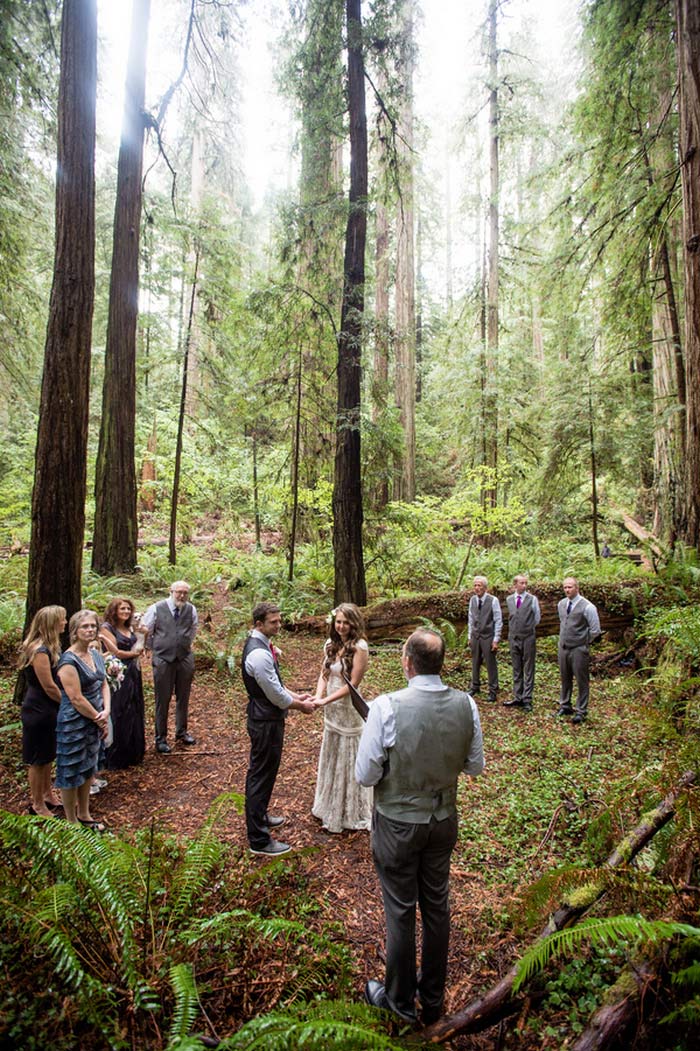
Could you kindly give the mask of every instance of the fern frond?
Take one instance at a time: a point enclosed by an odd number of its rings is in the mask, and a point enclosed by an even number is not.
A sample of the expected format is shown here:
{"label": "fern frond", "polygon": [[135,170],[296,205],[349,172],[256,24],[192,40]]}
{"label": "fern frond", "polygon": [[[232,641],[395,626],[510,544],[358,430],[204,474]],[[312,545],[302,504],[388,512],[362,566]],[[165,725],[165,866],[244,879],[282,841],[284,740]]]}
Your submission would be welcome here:
{"label": "fern frond", "polygon": [[678,985],[690,987],[700,987],[700,962],[694,962],[688,967],[676,972],[672,976],[672,982]]}
{"label": "fern frond", "polygon": [[555,932],[533,946],[521,957],[513,984],[514,993],[536,973],[543,969],[552,958],[569,953],[583,943],[594,945],[615,945],[625,941],[641,941],[656,942],[677,936],[696,937],[700,931],[689,925],[664,921],[648,921],[640,917],[626,916],[617,916],[607,918],[586,920],[578,925]]}
{"label": "fern frond", "polygon": [[399,1051],[401,1045],[379,1029],[382,1023],[376,1012],[372,1012],[363,1005],[324,1001],[318,1006],[303,1005],[297,1012],[274,1012],[252,1020],[220,1044],[220,1051],[292,1051],[328,1051],[333,1048],[349,1051]]}
{"label": "fern frond", "polygon": [[169,971],[169,976],[175,999],[175,1007],[169,1031],[169,1047],[174,1048],[180,1045],[188,1036],[199,1011],[199,998],[193,970],[190,965],[181,963],[172,966]]}
{"label": "fern frond", "polygon": [[632,868],[624,868],[564,866],[550,871],[528,887],[522,895],[526,921],[529,925],[535,921],[544,908],[553,908],[557,901],[575,905],[577,895],[591,893],[593,888],[597,892],[617,890],[635,896],[651,893],[669,894],[671,889],[648,873]]}
{"label": "fern frond", "polygon": [[194,899],[208,883],[212,873],[220,863],[226,849],[225,845],[214,835],[214,828],[232,809],[240,806],[240,795],[236,793],[222,793],[213,803],[197,836],[188,843],[181,863],[173,874],[174,897],[171,903],[171,912],[174,920],[178,920],[190,912]]}

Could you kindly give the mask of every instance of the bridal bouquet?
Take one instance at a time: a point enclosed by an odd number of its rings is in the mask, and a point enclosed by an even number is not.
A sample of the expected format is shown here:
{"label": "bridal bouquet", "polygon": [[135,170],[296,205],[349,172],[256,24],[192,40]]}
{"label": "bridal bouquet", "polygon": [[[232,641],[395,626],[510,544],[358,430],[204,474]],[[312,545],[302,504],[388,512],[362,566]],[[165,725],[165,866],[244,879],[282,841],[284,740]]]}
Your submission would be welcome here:
{"label": "bridal bouquet", "polygon": [[119,689],[124,679],[126,668],[125,664],[118,658],[114,656],[111,656],[106,659],[105,664],[106,675],[108,683],[111,689],[115,691]]}

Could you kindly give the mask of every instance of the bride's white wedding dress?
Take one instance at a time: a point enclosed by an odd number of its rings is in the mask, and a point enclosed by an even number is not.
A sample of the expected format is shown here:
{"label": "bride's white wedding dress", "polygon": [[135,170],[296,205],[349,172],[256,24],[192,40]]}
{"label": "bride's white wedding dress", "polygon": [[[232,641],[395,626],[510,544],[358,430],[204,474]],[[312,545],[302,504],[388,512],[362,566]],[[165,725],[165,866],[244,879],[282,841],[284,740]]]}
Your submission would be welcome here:
{"label": "bride's white wedding dress", "polygon": [[[312,813],[321,820],[325,829],[333,833],[340,833],[343,829],[369,830],[371,826],[372,790],[359,785],[355,779],[355,765],[360,737],[364,724],[352,704],[351,698],[347,695],[324,706],[324,733],[319,757],[316,790]],[[342,662],[338,660],[331,665],[326,687],[326,696],[342,686]],[[366,640],[360,638],[356,644],[359,649],[369,650]]]}

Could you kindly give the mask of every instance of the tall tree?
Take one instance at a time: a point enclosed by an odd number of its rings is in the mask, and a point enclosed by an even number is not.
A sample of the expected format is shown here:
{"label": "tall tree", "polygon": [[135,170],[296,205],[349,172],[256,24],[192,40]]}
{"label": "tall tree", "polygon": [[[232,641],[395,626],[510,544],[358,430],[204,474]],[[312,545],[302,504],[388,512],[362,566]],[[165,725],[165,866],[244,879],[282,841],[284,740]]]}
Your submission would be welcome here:
{"label": "tall tree", "polygon": [[346,12],[349,120],[350,124],[350,186],[344,262],[344,282],[338,350],[338,389],[335,470],[333,497],[333,536],[335,579],[334,602],[351,601],[363,606],[367,602],[362,533],[363,515],[360,418],[361,400],[361,358],[363,327],[368,175],[367,134],[361,13],[361,0],[346,0]]}
{"label": "tall tree", "polygon": [[396,349],[395,392],[404,438],[401,461],[395,477],[394,498],[409,502],[415,500],[415,451],[416,361],[415,273],[414,224],[413,117],[414,9],[414,0],[403,0],[402,27],[400,42],[399,76],[401,81],[401,99],[399,111],[397,144],[400,166],[400,192],[398,204],[395,308],[396,312]]}
{"label": "tall tree", "polygon": [[686,436],[684,490],[684,518],[681,533],[687,542],[700,550],[700,7],[695,0],[676,0],[677,30],[677,49],[679,80],[680,138],[679,142],[683,193],[683,236],[685,275],[685,336]]}
{"label": "tall tree", "polygon": [[58,117],[54,275],[50,298],[35,463],[26,615],[28,621],[43,604],[63,604],[70,614],[80,608],[85,511],[91,332],[94,296],[96,55],[97,51],[96,0],[64,0],[62,22]]}
{"label": "tall tree", "polygon": [[139,254],[142,200],[143,148],[145,126],[144,108],[147,46],[150,0],[134,0],[121,141],[119,153],[107,330],[100,436],[96,467],[95,492],[95,524],[91,567],[98,573],[111,574],[133,571],[137,560],[137,489],[135,461],[136,375],[136,347],[139,283]]}
{"label": "tall tree", "polygon": [[[488,25],[489,105],[490,181],[488,220],[488,261],[486,311],[486,339],[483,413],[485,466],[496,469],[498,456],[498,406],[496,386],[499,338],[499,102],[497,24],[498,0],[489,0]],[[497,495],[494,472],[493,482],[484,493],[485,500],[495,507]]]}

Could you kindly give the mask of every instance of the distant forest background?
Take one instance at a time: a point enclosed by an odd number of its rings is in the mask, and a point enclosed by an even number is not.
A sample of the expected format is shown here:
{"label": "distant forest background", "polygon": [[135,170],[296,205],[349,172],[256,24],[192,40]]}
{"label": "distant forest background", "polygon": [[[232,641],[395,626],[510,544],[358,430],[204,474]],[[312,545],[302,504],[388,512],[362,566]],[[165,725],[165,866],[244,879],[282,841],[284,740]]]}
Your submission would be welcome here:
{"label": "distant forest background", "polygon": [[[0,61],[3,119],[0,134],[0,527],[5,547],[30,548],[28,612],[49,601],[80,605],[83,538],[91,544],[91,569],[102,575],[130,573],[138,563],[138,530],[168,539],[170,561],[200,528],[274,552],[285,561],[278,578],[307,580],[311,606],[332,589],[336,600],[459,585],[474,551],[544,539],[581,543],[596,557],[606,539],[616,553],[632,542],[621,523],[641,525],[655,535],[657,558],[699,546],[700,180],[697,13],[691,0],[595,0],[570,11],[570,35],[553,34],[539,4],[504,0],[468,4],[473,23],[463,41],[464,71],[447,105],[427,97],[431,57],[422,47],[436,5],[405,0],[249,4],[176,0],[135,1],[128,58],[122,71],[109,64],[103,35],[113,23],[93,2],[2,2]],[[257,17],[269,26],[269,59],[288,126],[278,152],[289,156],[285,187],[247,185],[242,114],[245,58]],[[95,103],[116,80],[126,82],[122,137],[95,124]]]}

